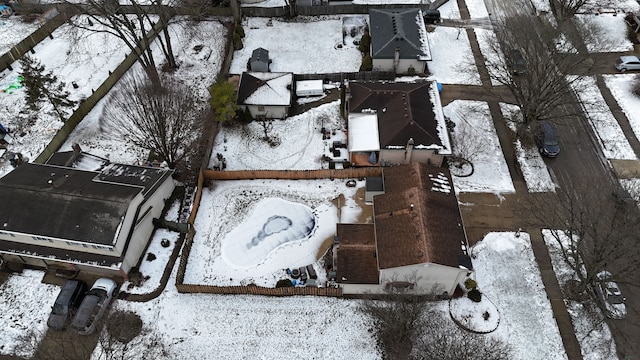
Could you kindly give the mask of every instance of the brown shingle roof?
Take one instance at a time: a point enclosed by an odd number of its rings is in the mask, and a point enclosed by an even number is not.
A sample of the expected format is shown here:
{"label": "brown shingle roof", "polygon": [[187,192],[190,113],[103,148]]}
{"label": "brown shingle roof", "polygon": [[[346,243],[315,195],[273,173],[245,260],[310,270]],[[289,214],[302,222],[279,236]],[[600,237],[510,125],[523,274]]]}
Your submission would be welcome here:
{"label": "brown shingle roof", "polygon": [[431,100],[430,93],[431,82],[400,83],[352,82],[349,85],[350,96],[349,103],[349,112],[360,112],[365,109],[375,109],[378,117],[379,136],[380,147],[385,148],[391,146],[405,146],[409,138],[413,138],[416,146],[443,146],[438,130],[438,124]]}
{"label": "brown shingle roof", "polygon": [[450,174],[447,169],[415,163],[384,169],[385,194],[374,196],[374,210],[379,267],[383,269],[429,262],[455,267],[459,265],[461,256],[465,256],[467,243],[461,217]]}
{"label": "brown shingle roof", "polygon": [[379,281],[379,273],[376,255],[375,234],[374,224],[337,224],[337,235],[339,239],[339,246],[337,249],[337,281],[342,283],[361,284],[377,284]]}

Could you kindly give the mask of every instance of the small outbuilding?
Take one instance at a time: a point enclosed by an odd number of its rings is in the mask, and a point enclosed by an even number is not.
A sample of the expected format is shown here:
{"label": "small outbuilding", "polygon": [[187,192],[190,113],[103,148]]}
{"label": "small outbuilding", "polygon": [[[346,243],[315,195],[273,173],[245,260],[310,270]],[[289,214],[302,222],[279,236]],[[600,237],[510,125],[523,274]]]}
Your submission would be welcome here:
{"label": "small outbuilding", "polygon": [[315,96],[319,96],[324,94],[323,81],[321,80],[305,80],[301,81],[296,81],[296,96],[299,97]]}
{"label": "small outbuilding", "polygon": [[292,103],[292,97],[293,73],[253,72],[244,72],[241,77],[238,91],[237,102],[238,107],[244,111],[248,111],[253,119],[282,119],[286,118]]}
{"label": "small outbuilding", "polygon": [[253,72],[269,72],[269,66],[271,62],[269,58],[269,51],[261,47],[254,50],[252,54],[251,58],[249,62],[249,70]]}

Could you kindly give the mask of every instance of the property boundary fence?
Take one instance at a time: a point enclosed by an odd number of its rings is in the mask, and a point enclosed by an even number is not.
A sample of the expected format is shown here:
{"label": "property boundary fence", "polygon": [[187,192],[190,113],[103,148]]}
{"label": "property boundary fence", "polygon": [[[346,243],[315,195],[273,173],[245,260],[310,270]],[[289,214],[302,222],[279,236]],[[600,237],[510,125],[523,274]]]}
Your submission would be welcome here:
{"label": "property boundary fence", "polygon": [[207,285],[185,284],[175,284],[179,293],[198,293],[219,294],[236,295],[240,294],[272,296],[297,296],[304,295],[319,296],[342,297],[342,288],[296,287],[269,288],[253,285],[245,286],[215,286]]}
{"label": "property boundary fence", "polygon": [[363,81],[393,80],[395,80],[396,74],[392,71],[366,71],[362,72],[351,72],[331,73],[309,74],[294,74],[294,81],[309,80],[328,80],[332,82],[341,82],[346,79],[348,80]]}
{"label": "property boundary fence", "polygon": [[60,26],[66,21],[67,17],[62,14],[58,14],[50,20],[46,22],[0,57],[0,71],[10,68],[11,64],[33,49],[36,45],[50,35]]}
{"label": "property boundary fence", "polygon": [[[308,16],[332,15],[345,14],[368,14],[370,8],[385,9],[412,8],[418,8],[424,10],[434,9],[442,5],[447,0],[439,0],[429,4],[383,4],[369,5],[349,4],[329,5],[307,6],[297,6],[296,10],[297,15]],[[241,8],[243,16],[256,17],[282,17],[289,16],[289,8],[285,6],[279,7],[256,7],[244,6]]]}
{"label": "property boundary fence", "polygon": [[[85,100],[79,106],[65,123],[58,131],[46,147],[34,161],[37,163],[43,163],[61,147],[75,128],[103,97],[106,96],[111,89],[130,68],[137,60],[137,54],[142,49],[136,49],[136,51],[132,52],[125,58],[99,87]],[[157,35],[162,30],[163,22],[159,22],[147,33],[148,39],[147,44],[150,44]]]}
{"label": "property boundary fence", "polygon": [[366,167],[362,168],[334,169],[306,170],[249,170],[227,171],[205,170],[202,171],[205,180],[238,180],[255,179],[302,180],[325,179],[333,179],[362,178],[372,176],[380,176],[382,173],[382,168],[378,167]]}

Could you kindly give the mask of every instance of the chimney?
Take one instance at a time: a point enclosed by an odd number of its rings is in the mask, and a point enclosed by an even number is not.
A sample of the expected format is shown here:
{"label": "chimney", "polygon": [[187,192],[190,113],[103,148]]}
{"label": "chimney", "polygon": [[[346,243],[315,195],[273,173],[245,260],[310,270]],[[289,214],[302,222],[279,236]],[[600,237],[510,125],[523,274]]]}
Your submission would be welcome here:
{"label": "chimney", "polygon": [[405,151],[405,155],[404,164],[408,164],[411,163],[412,153],[414,146],[414,142],[413,138],[410,138],[407,143]]}

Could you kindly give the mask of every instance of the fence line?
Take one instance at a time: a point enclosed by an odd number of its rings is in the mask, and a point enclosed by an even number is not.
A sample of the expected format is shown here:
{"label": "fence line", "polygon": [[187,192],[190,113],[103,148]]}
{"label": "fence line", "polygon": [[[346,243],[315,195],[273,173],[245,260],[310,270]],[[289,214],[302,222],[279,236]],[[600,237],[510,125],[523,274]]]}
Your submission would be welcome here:
{"label": "fence line", "polygon": [[380,176],[382,173],[382,168],[378,167],[365,167],[361,168],[335,169],[305,170],[246,170],[230,171],[202,170],[205,180],[235,180],[258,179],[294,179],[299,180],[326,179],[341,178],[339,179],[352,178],[362,178],[372,176]]}
{"label": "fence line", "polygon": [[[104,96],[106,96],[112,88],[131,67],[138,59],[137,54],[142,50],[136,47],[136,50],[127,55],[124,61],[117,66],[116,68],[98,88],[85,100],[80,105],[71,116],[58,131],[46,147],[34,161],[36,163],[44,163],[61,147],[75,128]],[[158,34],[162,29],[162,22],[158,22],[147,34],[148,40],[145,44],[150,45]]]}
{"label": "fence line", "polygon": [[219,294],[238,295],[242,294],[253,295],[276,296],[298,296],[302,295],[321,296],[342,297],[342,288],[296,287],[292,287],[270,288],[252,285],[246,286],[218,286],[194,284],[184,284],[180,283],[175,285],[179,293],[198,293]]}

